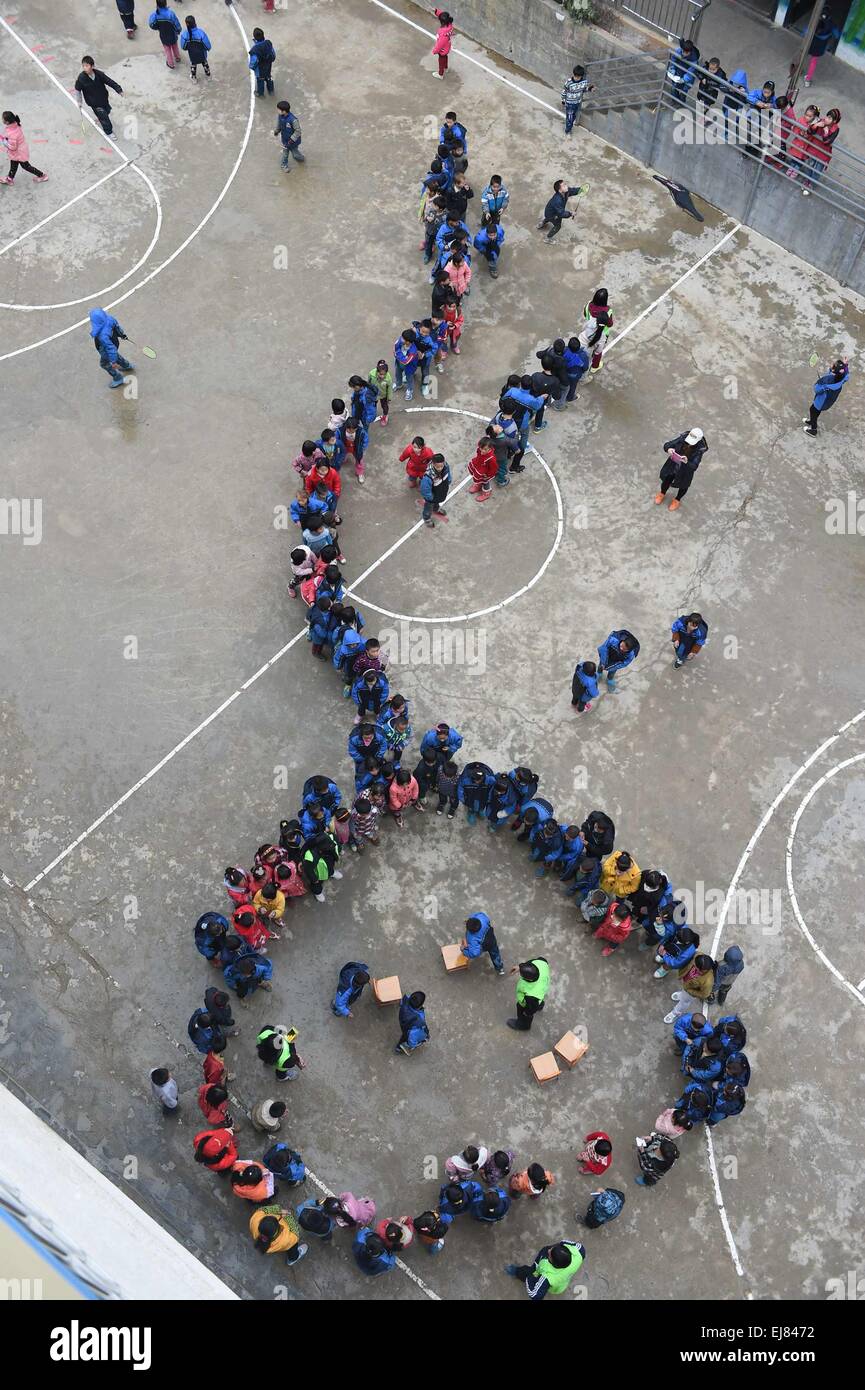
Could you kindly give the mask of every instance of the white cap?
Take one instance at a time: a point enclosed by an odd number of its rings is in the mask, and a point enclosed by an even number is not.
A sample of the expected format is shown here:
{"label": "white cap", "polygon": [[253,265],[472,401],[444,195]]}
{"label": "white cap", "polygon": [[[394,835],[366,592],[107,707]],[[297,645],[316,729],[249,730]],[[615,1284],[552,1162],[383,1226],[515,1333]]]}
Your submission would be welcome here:
{"label": "white cap", "polygon": [[702,429],[694,428],[689,431],[685,441],[688,445],[694,445],[704,438]]}

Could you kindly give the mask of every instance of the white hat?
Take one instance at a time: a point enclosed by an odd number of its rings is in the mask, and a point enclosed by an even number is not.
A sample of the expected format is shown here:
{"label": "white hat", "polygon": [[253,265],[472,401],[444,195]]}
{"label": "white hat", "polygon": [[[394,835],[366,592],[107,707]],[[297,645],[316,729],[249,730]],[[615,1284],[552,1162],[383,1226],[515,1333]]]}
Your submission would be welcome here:
{"label": "white hat", "polygon": [[692,428],[687,435],[685,442],[690,445],[694,445],[703,439],[704,435],[702,430],[698,428]]}

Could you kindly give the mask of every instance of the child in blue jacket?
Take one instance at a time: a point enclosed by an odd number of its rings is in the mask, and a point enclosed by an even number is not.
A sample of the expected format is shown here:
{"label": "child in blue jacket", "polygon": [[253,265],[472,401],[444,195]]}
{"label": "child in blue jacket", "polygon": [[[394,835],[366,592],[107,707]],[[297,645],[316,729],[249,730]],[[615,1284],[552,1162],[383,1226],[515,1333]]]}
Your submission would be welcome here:
{"label": "child in blue jacket", "polygon": [[336,1017],[352,1018],[351,1006],[360,998],[364,988],[369,982],[369,967],[366,963],[353,961],[343,966],[339,974],[335,995],[330,1008]]}
{"label": "child in blue jacket", "polygon": [[482,953],[488,953],[492,964],[498,975],[503,977],[506,973],[495,933],[488,915],[482,912],[476,912],[465,921],[466,934],[465,942],[460,951],[469,960],[478,958]]}
{"label": "child in blue jacket", "polygon": [[195,17],[190,15],[185,18],[186,27],[180,37],[180,48],[186,52],[190,62],[190,75],[193,80],[197,80],[197,66],[201,65],[207,78],[211,78],[211,72],[208,61],[208,55],[211,49],[211,42],[206,32],[196,25]]}
{"label": "child in blue jacket", "polygon": [[422,514],[422,518],[426,526],[434,529],[433,513],[447,523],[448,517],[444,505],[451,483],[451,471],[443,454],[435,453],[430,461],[424,474],[420,480],[419,491],[424,503]]}
{"label": "child in blue jacket", "polygon": [[175,63],[180,61],[180,52],[178,48],[178,38],[181,32],[181,24],[174,11],[165,5],[157,5],[156,9],[150,14],[148,21],[149,27],[158,33],[164,52],[167,66],[171,69],[175,68]]}
{"label": "child in blue jacket", "polygon": [[734,1081],[726,1081],[713,1088],[711,1109],[707,1117],[707,1124],[712,1128],[726,1118],[738,1115],[744,1110],[746,1103],[745,1089]]}
{"label": "child in blue jacket", "polygon": [[708,642],[708,624],[699,612],[679,616],[674,622],[671,629],[671,636],[675,651],[674,669],[679,669],[684,663],[697,655]]}
{"label": "child in blue jacket", "polygon": [[322,650],[323,646],[330,643],[332,635],[332,618],[331,613],[332,601],[329,597],[317,598],[315,603],[307,609],[306,616],[309,628],[308,635],[313,655],[322,660],[326,659]]}
{"label": "child in blue jacket", "polygon": [[617,679],[620,672],[627,668],[639,655],[640,643],[632,633],[626,629],[612,631],[598,649],[599,660],[597,669],[599,674],[606,674],[608,691],[615,693],[617,686]]}
{"label": "child in blue jacket", "polygon": [[419,354],[416,339],[416,335],[413,329],[406,329],[394,345],[395,376],[394,391],[405,389],[407,401],[413,399],[414,389],[414,379],[419,362]]}
{"label": "child in blue jacket", "polygon": [[499,221],[498,214],[490,214],[487,220],[474,237],[474,246],[487,261],[491,278],[498,278],[498,262],[505,237],[505,232]]}
{"label": "child in blue jacket", "polygon": [[459,798],[467,808],[467,820],[470,825],[475,824],[480,814],[485,813],[495,776],[490,768],[481,762],[474,761],[467,764],[460,775],[458,784]]}
{"label": "child in blue jacket", "polygon": [[587,352],[582,348],[578,337],[571,337],[568,341],[562,357],[568,378],[568,391],[565,398],[568,403],[576,398],[576,389],[579,382],[590,366],[590,358]]}
{"label": "child in blue jacket", "polygon": [[517,792],[507,773],[500,773],[495,775],[493,784],[490,791],[485,813],[490,831],[494,832],[502,827],[517,809]]}
{"label": "child in blue jacket", "polygon": [[134,371],[135,367],[119,353],[118,342],[127,338],[117,319],[99,307],[89,311],[90,333],[99,356],[101,366],[111,377],[109,388],[114,389],[124,384],[123,371]]}
{"label": "child in blue jacket", "polygon": [[700,943],[699,935],[687,927],[677,927],[674,933],[666,943],[661,945],[655,958],[658,965],[653,978],[662,979],[673,970],[677,970],[691,962],[694,958]]}
{"label": "child in blue jacket", "polygon": [[518,842],[525,842],[539,824],[541,825],[553,816],[553,808],[551,803],[545,799],[535,796],[524,802],[517,819],[511,826],[511,830],[519,830],[517,837]]}
{"label": "child in blue jacket", "polygon": [[586,661],[578,664],[575,669],[572,681],[572,705],[576,707],[578,714],[591,709],[593,700],[598,697],[597,664],[591,661]]}
{"label": "child in blue jacket", "polygon": [[281,137],[283,148],[281,166],[284,171],[289,172],[290,168],[289,156],[297,162],[305,162],[305,157],[300,150],[302,136],[300,123],[295,113],[292,112],[288,101],[282,100],[277,103],[277,122],[273,133],[275,137]]}
{"label": "child in blue jacket", "polygon": [[818,433],[818,422],[821,414],[833,406],[839,397],[842,389],[849,376],[849,365],[847,361],[839,358],[833,363],[829,372],[818,379],[814,387],[814,396],[808,417],[804,417],[802,421],[804,432],[813,437]]}
{"label": "child in blue jacket", "polygon": [[544,877],[547,867],[558,866],[564,847],[564,835],[556,820],[550,817],[541,824],[536,825],[530,833],[529,840],[531,847],[530,859],[534,862],[540,861],[534,875],[539,878]]}
{"label": "child in blue jacket", "polygon": [[384,1241],[370,1227],[361,1227],[355,1234],[352,1245],[355,1261],[360,1271],[372,1278],[391,1271],[396,1263],[396,1256],[388,1250]]}
{"label": "child in blue jacket", "polygon": [[254,42],[249,51],[249,67],[255,72],[256,80],[256,95],[260,97],[264,96],[266,86],[268,94],[273,95],[274,91],[274,85],[271,74],[272,70],[272,65],[276,57],[276,51],[271,41],[265,37],[264,31],[257,27],[253,29]]}

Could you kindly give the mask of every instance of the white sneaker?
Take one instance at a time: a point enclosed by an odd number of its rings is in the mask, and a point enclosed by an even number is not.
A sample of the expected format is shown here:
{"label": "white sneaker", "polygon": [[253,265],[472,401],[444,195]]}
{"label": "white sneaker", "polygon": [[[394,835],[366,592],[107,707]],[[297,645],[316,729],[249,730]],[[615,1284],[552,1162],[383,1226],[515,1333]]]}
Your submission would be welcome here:
{"label": "white sneaker", "polygon": [[674,1023],[678,1017],[677,1013],[673,1011],[664,1016],[664,1024],[670,1025]]}
{"label": "white sneaker", "polygon": [[336,880],[340,880],[343,878],[343,874],[340,870],[335,870],[332,875],[332,878]]}

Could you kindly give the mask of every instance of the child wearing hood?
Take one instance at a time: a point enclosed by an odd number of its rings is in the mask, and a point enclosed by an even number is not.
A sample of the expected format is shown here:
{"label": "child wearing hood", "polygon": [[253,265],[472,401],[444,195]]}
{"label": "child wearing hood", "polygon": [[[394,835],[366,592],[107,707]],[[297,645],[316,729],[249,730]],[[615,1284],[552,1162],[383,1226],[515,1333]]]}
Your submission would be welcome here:
{"label": "child wearing hood", "polygon": [[135,371],[135,367],[119,353],[118,345],[120,340],[125,340],[127,336],[116,319],[101,307],[89,311],[90,333],[99,356],[100,367],[108,373],[111,378],[108,389],[116,389],[124,384],[123,372]]}
{"label": "child wearing hood", "polygon": [[735,978],[743,972],[745,964],[741,948],[736,945],[732,945],[726,950],[722,959],[714,964],[714,989],[710,997],[710,1002],[716,1000],[720,1006],[724,1005]]}

